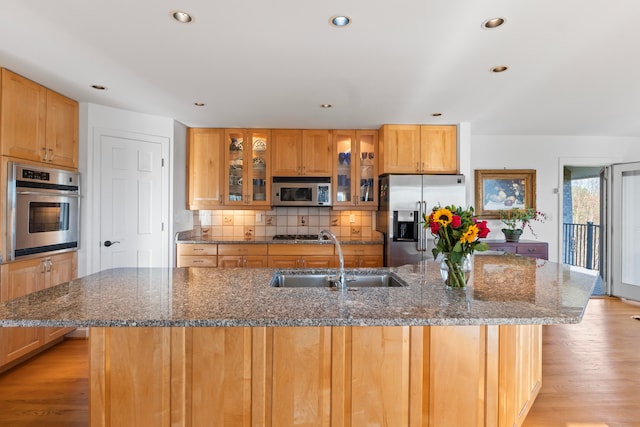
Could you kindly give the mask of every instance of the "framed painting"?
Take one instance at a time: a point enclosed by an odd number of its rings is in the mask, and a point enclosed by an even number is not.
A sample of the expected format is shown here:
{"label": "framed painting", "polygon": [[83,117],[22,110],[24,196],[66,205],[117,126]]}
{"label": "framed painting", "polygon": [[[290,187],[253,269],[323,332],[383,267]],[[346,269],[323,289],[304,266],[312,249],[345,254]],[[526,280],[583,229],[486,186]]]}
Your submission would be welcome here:
{"label": "framed painting", "polygon": [[515,208],[531,208],[535,209],[536,195],[536,171],[531,169],[517,170],[475,170],[475,191],[476,213],[477,217],[488,219],[500,219],[499,211]]}

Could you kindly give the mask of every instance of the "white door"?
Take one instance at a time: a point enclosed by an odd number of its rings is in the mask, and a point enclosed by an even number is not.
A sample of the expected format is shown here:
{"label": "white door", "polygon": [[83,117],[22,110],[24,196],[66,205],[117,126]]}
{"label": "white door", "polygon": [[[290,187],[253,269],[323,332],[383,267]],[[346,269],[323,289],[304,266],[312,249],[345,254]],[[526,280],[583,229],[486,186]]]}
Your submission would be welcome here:
{"label": "white door", "polygon": [[612,165],[611,182],[611,188],[610,231],[610,256],[612,295],[640,301],[640,244],[640,222],[638,214],[640,210],[640,161],[635,163],[617,164]]}
{"label": "white door", "polygon": [[121,267],[159,267],[167,264],[165,229],[163,221],[163,194],[168,192],[163,187],[163,147],[161,141],[153,141],[154,137],[145,135],[121,137],[104,134],[100,138],[100,263],[100,270]]}

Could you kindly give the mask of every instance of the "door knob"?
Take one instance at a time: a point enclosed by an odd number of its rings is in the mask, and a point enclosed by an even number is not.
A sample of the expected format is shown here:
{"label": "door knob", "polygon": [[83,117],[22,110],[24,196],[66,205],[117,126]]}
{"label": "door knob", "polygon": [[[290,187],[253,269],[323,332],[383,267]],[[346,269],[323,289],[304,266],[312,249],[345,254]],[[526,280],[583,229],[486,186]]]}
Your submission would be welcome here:
{"label": "door knob", "polygon": [[113,241],[113,242],[108,240],[104,242],[104,246],[107,247],[109,247],[113,245],[113,244],[120,243],[119,241]]}

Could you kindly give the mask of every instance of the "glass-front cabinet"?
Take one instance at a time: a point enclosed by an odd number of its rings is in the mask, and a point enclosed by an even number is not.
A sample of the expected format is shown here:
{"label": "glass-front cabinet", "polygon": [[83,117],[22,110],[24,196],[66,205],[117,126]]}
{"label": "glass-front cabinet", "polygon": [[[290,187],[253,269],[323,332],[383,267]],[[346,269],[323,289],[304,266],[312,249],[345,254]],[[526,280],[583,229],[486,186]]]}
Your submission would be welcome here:
{"label": "glass-front cabinet", "polygon": [[378,134],[376,130],[335,130],[333,134],[334,138],[334,175],[333,179],[334,199],[334,209],[350,209],[377,210],[377,160]]}
{"label": "glass-front cabinet", "polygon": [[225,129],[225,165],[227,172],[225,176],[225,206],[270,206],[270,198],[269,148],[270,140],[270,131],[261,129]]}

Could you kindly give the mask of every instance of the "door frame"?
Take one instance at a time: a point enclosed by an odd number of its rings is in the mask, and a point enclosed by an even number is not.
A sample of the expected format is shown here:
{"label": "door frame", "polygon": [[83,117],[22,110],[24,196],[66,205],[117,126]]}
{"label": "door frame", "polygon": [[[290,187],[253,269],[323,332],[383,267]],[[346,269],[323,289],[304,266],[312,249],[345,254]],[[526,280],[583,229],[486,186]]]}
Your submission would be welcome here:
{"label": "door frame", "polygon": [[[610,165],[607,183],[609,195],[607,207],[608,225],[609,238],[607,242],[608,248],[607,267],[609,271],[608,278],[610,279],[609,294],[613,296],[640,301],[640,286],[622,283],[622,244],[620,237],[622,233],[622,184],[621,180],[623,172],[632,171],[640,171],[640,161],[631,162],[617,163]],[[625,293],[626,290],[634,294]],[[616,284],[621,287],[616,289]]]}
{"label": "door frame", "polygon": [[84,239],[87,259],[86,264],[90,270],[85,273],[89,274],[100,271],[100,261],[101,239],[99,226],[101,207],[101,173],[100,148],[102,137],[112,137],[124,139],[133,139],[162,144],[162,155],[165,165],[162,169],[161,196],[161,217],[164,224],[161,249],[163,266],[169,266],[169,252],[171,223],[170,222],[170,201],[171,197],[170,178],[170,138],[142,133],[113,129],[94,127],[92,134],[90,148],[93,155],[87,156],[89,162],[85,175],[84,189],[82,193],[83,209],[85,213],[82,217],[83,221],[82,232],[87,233]]}

